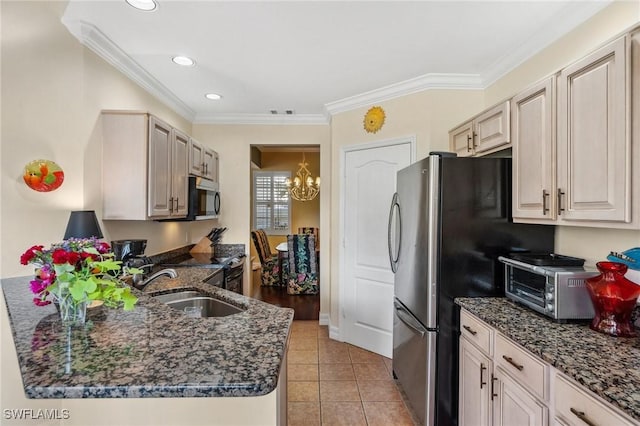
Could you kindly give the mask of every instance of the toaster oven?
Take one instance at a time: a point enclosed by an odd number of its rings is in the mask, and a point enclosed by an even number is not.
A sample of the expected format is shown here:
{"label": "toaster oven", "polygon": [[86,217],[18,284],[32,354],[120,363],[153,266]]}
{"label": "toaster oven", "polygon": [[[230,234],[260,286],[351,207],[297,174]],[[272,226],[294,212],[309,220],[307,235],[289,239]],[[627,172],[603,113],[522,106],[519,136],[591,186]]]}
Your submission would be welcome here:
{"label": "toaster oven", "polygon": [[578,320],[591,319],[595,315],[593,306],[586,285],[586,279],[598,275],[597,271],[585,270],[582,266],[552,265],[543,265],[535,264],[502,256],[498,258],[505,266],[505,294],[507,298],[526,306],[557,321]]}

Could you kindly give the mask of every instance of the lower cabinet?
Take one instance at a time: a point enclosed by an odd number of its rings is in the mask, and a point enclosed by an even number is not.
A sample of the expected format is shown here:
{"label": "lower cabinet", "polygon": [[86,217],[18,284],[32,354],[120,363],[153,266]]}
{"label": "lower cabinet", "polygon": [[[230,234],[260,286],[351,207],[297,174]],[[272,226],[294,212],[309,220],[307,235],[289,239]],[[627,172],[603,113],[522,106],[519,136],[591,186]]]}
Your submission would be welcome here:
{"label": "lower cabinet", "polygon": [[597,425],[610,425],[623,426],[635,424],[626,419],[608,407],[607,404],[600,401],[589,394],[582,389],[570,379],[556,371],[555,380],[555,416],[554,421],[558,424],[572,426]]}
{"label": "lower cabinet", "polygon": [[494,390],[493,421],[493,425],[515,426],[513,425],[543,426],[548,424],[548,409],[545,403],[538,400],[507,374],[503,372],[501,368],[496,368],[493,379],[495,383]]}
{"label": "lower cabinet", "polygon": [[460,318],[461,332],[459,350],[459,426],[542,426],[555,425],[578,426],[639,425],[611,405],[576,383],[487,324],[463,309]]}
{"label": "lower cabinet", "polygon": [[465,338],[461,338],[460,343],[459,370],[459,425],[468,425],[487,426],[491,425],[491,395],[493,364],[491,359]]}

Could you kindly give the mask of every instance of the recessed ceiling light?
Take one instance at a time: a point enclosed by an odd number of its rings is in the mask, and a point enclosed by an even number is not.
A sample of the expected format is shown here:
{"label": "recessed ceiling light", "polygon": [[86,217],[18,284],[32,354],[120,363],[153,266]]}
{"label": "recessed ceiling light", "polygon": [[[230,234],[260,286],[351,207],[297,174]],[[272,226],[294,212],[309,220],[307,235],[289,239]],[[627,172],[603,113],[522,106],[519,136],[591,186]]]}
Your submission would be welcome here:
{"label": "recessed ceiling light", "polygon": [[188,57],[184,56],[176,56],[172,58],[172,61],[177,64],[183,66],[192,66],[196,63],[195,62],[194,60]]}
{"label": "recessed ceiling light", "polygon": [[127,3],[133,7],[140,10],[147,11],[152,11],[156,9],[157,8],[157,4],[155,0],[126,0]]}
{"label": "recessed ceiling light", "polygon": [[222,96],[218,94],[213,93],[209,93],[205,95],[206,98],[212,100],[218,100],[222,98]]}

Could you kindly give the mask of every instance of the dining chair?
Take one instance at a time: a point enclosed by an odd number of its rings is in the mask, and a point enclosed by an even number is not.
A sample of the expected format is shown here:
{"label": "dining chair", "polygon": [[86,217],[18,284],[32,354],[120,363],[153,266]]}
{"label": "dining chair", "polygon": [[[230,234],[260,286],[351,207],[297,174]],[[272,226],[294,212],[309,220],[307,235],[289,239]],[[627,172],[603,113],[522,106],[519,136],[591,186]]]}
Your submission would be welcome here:
{"label": "dining chair", "polygon": [[315,241],[315,236],[311,234],[296,234],[287,236],[288,248],[288,257],[289,269],[287,283],[287,293],[291,295],[312,294],[318,294],[319,290],[318,279],[318,271],[316,258]]}
{"label": "dining chair", "polygon": [[298,234],[311,234],[315,236],[315,246],[316,252],[319,248],[319,228],[315,227],[299,227],[298,230]]}
{"label": "dining chair", "polygon": [[277,286],[281,285],[280,278],[280,269],[277,254],[272,253],[270,245],[266,234],[264,230],[260,229],[251,231],[252,239],[257,252],[262,269],[261,276],[261,286]]}

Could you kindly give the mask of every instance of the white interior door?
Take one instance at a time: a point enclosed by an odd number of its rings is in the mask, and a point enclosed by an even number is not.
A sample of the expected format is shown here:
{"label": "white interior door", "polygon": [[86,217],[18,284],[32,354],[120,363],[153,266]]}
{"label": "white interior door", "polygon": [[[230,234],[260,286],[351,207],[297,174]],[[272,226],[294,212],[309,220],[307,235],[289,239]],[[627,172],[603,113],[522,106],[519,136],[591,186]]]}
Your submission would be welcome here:
{"label": "white interior door", "polygon": [[340,331],[345,341],[352,344],[388,357],[392,356],[392,346],[394,277],[390,266],[387,242],[387,231],[391,201],[396,188],[396,172],[412,163],[413,141],[409,139],[387,143],[385,145],[346,151],[344,165],[345,169],[343,185],[343,208],[344,226],[343,271],[341,283],[342,293]]}

